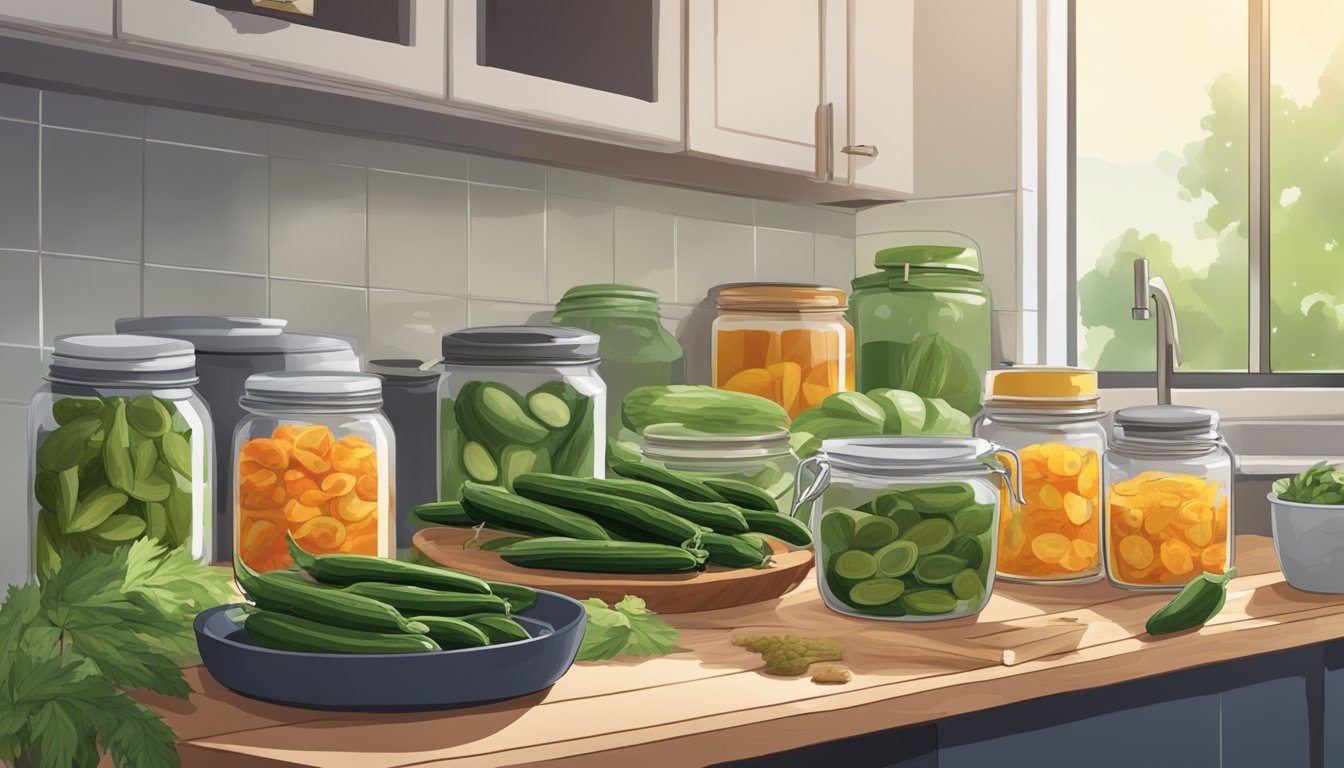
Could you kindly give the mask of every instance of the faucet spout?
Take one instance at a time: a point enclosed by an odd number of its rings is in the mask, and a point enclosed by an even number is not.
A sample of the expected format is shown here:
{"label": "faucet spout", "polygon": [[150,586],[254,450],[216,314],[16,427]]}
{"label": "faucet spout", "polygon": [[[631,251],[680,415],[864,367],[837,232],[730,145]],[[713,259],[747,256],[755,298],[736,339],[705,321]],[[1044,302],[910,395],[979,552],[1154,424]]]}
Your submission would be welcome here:
{"label": "faucet spout", "polygon": [[1154,304],[1156,309],[1156,342],[1157,354],[1156,371],[1158,404],[1171,404],[1171,382],[1175,367],[1180,365],[1183,361],[1176,315],[1168,288],[1162,277],[1149,277],[1149,264],[1147,259],[1136,259],[1134,263],[1134,277],[1135,299],[1132,315],[1135,320],[1150,320]]}
{"label": "faucet spout", "polygon": [[1132,317],[1136,320],[1148,320],[1150,315],[1149,264],[1148,258],[1135,259],[1134,266],[1134,305],[1132,309]]}

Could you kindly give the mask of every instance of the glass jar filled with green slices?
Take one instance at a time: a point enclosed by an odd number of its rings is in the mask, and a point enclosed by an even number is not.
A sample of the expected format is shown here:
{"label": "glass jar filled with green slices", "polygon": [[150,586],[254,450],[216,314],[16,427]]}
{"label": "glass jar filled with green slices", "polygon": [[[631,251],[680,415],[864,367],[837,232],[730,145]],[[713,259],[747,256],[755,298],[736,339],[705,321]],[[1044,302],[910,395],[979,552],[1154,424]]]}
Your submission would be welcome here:
{"label": "glass jar filled with green slices", "polygon": [[442,345],[442,373],[439,384],[438,496],[441,501],[457,501],[466,481],[512,489],[514,479],[526,473],[550,473],[581,477],[605,476],[606,387],[599,373],[598,335],[586,330],[562,327],[528,326],[496,326],[467,329],[444,335]]}
{"label": "glass jar filled with green slices", "polygon": [[126,334],[61,336],[56,339],[45,384],[36,391],[29,406],[31,553],[30,571],[41,579],[56,570],[64,553],[109,550],[141,538],[151,537],[170,547],[187,547],[196,559],[207,561],[213,551],[210,479],[213,474],[213,439],[209,412],[193,387],[197,382],[194,347],[187,341]]}
{"label": "glass jar filled with green slices", "polygon": [[800,464],[795,515],[808,508],[816,551],[818,583],[827,606],[838,612],[859,617],[916,622],[961,618],[979,613],[987,603],[994,583],[1001,483],[1010,484],[1010,500],[1020,501],[1020,490],[1011,486],[1008,470],[998,462],[997,453],[1013,453],[985,440],[954,437],[876,437],[826,440],[820,452]]}

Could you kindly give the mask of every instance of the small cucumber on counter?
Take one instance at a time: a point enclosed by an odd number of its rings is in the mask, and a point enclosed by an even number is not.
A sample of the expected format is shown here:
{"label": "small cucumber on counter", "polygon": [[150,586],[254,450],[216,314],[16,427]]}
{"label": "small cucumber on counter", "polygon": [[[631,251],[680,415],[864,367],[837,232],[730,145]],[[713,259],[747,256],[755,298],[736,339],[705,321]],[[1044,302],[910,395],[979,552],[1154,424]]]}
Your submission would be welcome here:
{"label": "small cucumber on counter", "polygon": [[772,558],[763,552],[761,540],[710,532],[703,535],[700,540],[700,546],[708,552],[708,563],[731,568],[763,568],[768,566]]}
{"label": "small cucumber on counter", "polygon": [[343,588],[343,592],[373,599],[391,606],[403,614],[418,615],[461,616],[476,613],[492,613],[506,615],[510,609],[509,603],[503,598],[495,595],[440,591],[421,587],[369,581],[355,583]]}
{"label": "small cucumber on counter", "polygon": [[493,594],[509,601],[510,613],[518,613],[526,611],[535,606],[538,598],[537,592],[529,587],[514,584],[497,582],[488,582]]}
{"label": "small cucumber on counter", "polygon": [[558,475],[533,474],[520,477],[515,481],[516,492],[523,497],[546,504],[559,505],[614,524],[624,531],[642,534],[639,538],[679,545],[694,540],[707,530],[681,517],[653,506],[622,497],[593,492],[584,486],[584,481]]}
{"label": "small cucumber on counter", "polygon": [[730,478],[703,478],[702,482],[713,491],[724,498],[724,500],[745,510],[756,510],[766,512],[780,512],[778,503],[772,496],[761,489],[747,482]]}
{"label": "small cucumber on counter", "polygon": [[491,644],[498,644],[530,639],[530,635],[525,628],[513,619],[495,614],[475,614],[461,618],[485,634]]}
{"label": "small cucumber on counter", "polygon": [[460,502],[453,501],[422,503],[412,508],[411,513],[426,523],[437,525],[459,527],[471,527],[479,524],[468,515]]}
{"label": "small cucumber on counter", "polygon": [[699,502],[683,499],[662,487],[638,480],[617,478],[613,479],[582,479],[584,486],[595,492],[618,496],[659,508],[699,525],[727,534],[748,532],[749,528],[742,511],[731,505],[720,502]]}
{"label": "small cucumber on counter", "polygon": [[387,583],[486,595],[490,593],[489,585],[483,580],[469,574],[442,568],[432,567],[366,555],[340,554],[315,555],[302,550],[291,534],[287,532],[288,547],[292,558],[297,565],[319,582],[341,586],[362,582],[378,581]]}
{"label": "small cucumber on counter", "polygon": [[409,621],[390,605],[377,600],[306,581],[296,573],[277,571],[261,574],[247,567],[240,559],[235,558],[235,575],[245,596],[262,609],[288,613],[311,620],[353,629],[374,632],[399,632],[409,634],[425,634],[427,630],[424,625]]}
{"label": "small cucumber on counter", "polygon": [[626,478],[644,481],[664,488],[687,500],[706,502],[723,502],[728,501],[699,479],[670,471],[663,467],[647,463],[629,462],[612,462],[611,468],[618,474]]}
{"label": "small cucumber on counter", "polygon": [[500,556],[507,562],[521,567],[569,571],[608,573],[675,573],[695,570],[704,563],[704,556],[680,547],[655,543],[581,540],[561,538],[539,538],[515,543],[500,550]]}
{"label": "small cucumber on counter", "polygon": [[584,515],[507,492],[500,489],[467,482],[462,487],[462,501],[464,509],[478,523],[483,523],[492,528],[544,536],[563,536],[568,538],[602,540],[610,538],[602,526]]}
{"label": "small cucumber on counter", "polygon": [[1190,581],[1173,600],[1154,613],[1146,623],[1146,630],[1151,636],[1176,632],[1202,625],[1217,615],[1222,609],[1226,599],[1228,582],[1235,577],[1236,569],[1231,567],[1225,574],[1203,573]]}
{"label": "small cucumber on counter", "polygon": [[444,650],[478,647],[489,645],[491,641],[485,632],[476,626],[460,618],[444,616],[416,616],[413,621],[422,624],[427,628],[425,633]]}
{"label": "small cucumber on counter", "polygon": [[791,516],[782,513],[743,509],[741,512],[748,525],[750,531],[768,535],[796,547],[807,547],[812,545],[813,539],[810,531],[806,525]]}
{"label": "small cucumber on counter", "polygon": [[423,653],[441,650],[440,646],[427,636],[422,634],[378,633],[340,627],[286,614],[257,609],[247,616],[244,626],[248,634],[257,645],[282,651],[320,653],[379,654]]}

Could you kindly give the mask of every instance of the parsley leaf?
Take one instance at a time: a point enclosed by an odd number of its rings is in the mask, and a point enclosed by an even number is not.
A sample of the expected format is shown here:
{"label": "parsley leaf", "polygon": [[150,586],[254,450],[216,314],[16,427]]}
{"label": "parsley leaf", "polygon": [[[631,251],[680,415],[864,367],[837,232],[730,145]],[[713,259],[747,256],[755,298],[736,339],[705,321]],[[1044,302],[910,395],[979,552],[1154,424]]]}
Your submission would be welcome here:
{"label": "parsley leaf", "polygon": [[612,608],[599,599],[593,598],[582,601],[587,613],[587,627],[577,660],[584,661],[606,660],[621,655],[640,657],[665,655],[674,651],[680,633],[655,613],[647,610],[645,601],[635,596],[627,596]]}

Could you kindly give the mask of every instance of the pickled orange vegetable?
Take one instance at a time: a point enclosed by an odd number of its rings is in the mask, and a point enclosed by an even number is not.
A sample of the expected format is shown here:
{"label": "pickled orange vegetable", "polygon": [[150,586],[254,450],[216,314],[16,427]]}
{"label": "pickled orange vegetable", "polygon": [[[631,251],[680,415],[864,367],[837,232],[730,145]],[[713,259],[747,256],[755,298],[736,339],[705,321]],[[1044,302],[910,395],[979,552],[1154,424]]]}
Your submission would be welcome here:
{"label": "pickled orange vegetable", "polygon": [[1190,475],[1148,471],[1130,479],[1112,484],[1107,497],[1107,521],[1111,551],[1107,554],[1113,577],[1119,582],[1138,585],[1182,585],[1202,572],[1223,573],[1230,564],[1227,560],[1228,522],[1228,495],[1215,483]]}
{"label": "pickled orange vegetable", "polygon": [[852,390],[854,376],[852,338],[841,339],[833,330],[791,329],[779,332],[760,330],[739,330],[719,331],[716,337],[715,387],[752,394],[770,399],[779,404],[792,416],[819,404],[832,393]]}
{"label": "pickled orange vegetable", "polygon": [[239,554],[247,565],[261,572],[289,567],[291,563],[284,534],[289,531],[305,549],[315,553],[337,552],[376,555],[378,544],[377,522],[379,518],[377,453],[367,441],[353,434],[336,440],[328,427],[290,424],[278,426],[270,437],[250,439],[240,450],[239,477]]}
{"label": "pickled orange vegetable", "polygon": [[1099,463],[1096,451],[1055,443],[1029,445],[1019,452],[1025,508],[1020,510],[1011,505],[1007,489],[1002,494],[998,570],[999,575],[1031,579],[1071,579],[1097,573],[1100,567]]}

